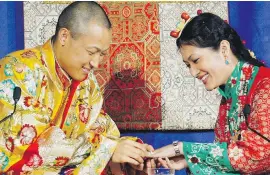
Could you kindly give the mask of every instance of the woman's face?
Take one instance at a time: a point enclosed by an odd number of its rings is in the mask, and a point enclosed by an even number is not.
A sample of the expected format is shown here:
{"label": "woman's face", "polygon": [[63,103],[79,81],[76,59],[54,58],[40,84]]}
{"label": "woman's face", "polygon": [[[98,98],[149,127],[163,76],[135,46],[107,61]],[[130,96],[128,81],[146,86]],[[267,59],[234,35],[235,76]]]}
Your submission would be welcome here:
{"label": "woman's face", "polygon": [[200,48],[190,45],[185,45],[181,46],[180,51],[183,59],[183,61],[187,66],[192,76],[202,81],[208,91],[212,90],[226,83],[228,79],[231,74],[232,70],[230,65],[226,65],[225,62],[224,51],[223,54],[220,50],[216,51],[210,48]]}

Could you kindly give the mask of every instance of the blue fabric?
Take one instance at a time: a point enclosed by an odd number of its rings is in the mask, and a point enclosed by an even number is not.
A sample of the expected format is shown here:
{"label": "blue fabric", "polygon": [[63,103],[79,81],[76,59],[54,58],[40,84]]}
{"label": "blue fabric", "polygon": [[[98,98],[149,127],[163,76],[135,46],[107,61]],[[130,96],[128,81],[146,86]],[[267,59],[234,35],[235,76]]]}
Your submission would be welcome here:
{"label": "blue fabric", "polygon": [[252,50],[255,54],[257,58],[265,63],[269,68],[270,64],[270,31],[269,33],[270,26],[270,15],[269,11],[270,7],[270,2],[251,1],[247,2],[240,2],[234,1],[236,2],[229,2],[229,22],[232,27],[237,31],[240,36],[242,40],[246,40],[246,47]]}
{"label": "blue fabric", "polygon": [[24,28],[23,21],[24,23],[23,16],[23,2],[17,2],[19,1],[13,2],[12,1],[8,2],[4,1],[0,2],[0,13],[1,11],[0,20],[0,59],[7,54],[16,50],[19,50],[24,48]]}

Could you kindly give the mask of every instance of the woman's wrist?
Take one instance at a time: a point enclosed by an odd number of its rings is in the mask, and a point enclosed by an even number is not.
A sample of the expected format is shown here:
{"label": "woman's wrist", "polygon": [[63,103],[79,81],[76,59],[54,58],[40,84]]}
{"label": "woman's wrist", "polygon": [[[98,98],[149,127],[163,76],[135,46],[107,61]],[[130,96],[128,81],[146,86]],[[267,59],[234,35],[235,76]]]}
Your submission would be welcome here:
{"label": "woman's wrist", "polygon": [[184,154],[183,149],[183,142],[178,142],[178,146],[180,151],[180,154],[183,155]]}
{"label": "woman's wrist", "polygon": [[181,142],[175,141],[172,143],[175,155],[176,156],[184,155],[183,154],[183,143]]}

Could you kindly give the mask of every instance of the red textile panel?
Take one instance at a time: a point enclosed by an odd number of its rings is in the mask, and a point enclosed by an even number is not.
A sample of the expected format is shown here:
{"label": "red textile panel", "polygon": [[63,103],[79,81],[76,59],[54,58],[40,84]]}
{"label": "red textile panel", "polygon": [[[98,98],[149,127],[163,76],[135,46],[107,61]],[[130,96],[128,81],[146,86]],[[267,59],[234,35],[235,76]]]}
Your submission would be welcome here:
{"label": "red textile panel", "polygon": [[96,70],[96,75],[101,88],[105,90],[104,95],[105,102],[103,108],[112,117],[120,129],[125,130],[151,130],[161,128],[161,93],[160,70],[160,53],[158,7],[158,3],[154,2],[102,2],[101,4],[110,18],[112,25],[112,42],[109,54],[100,65],[100,69]]}

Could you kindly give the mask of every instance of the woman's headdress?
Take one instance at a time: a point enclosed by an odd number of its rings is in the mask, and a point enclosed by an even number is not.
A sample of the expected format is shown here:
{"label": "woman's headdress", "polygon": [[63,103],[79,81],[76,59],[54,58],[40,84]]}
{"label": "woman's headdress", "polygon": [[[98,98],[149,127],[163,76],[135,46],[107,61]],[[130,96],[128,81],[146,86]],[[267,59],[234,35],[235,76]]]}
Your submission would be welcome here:
{"label": "woman's headdress", "polygon": [[[170,34],[170,36],[175,38],[179,38],[183,30],[188,23],[189,22],[191,21],[193,17],[191,18],[187,12],[183,12],[181,15],[181,19],[180,20],[176,25],[176,29],[171,31]],[[197,10],[197,15],[200,15],[202,12],[202,10]]]}

